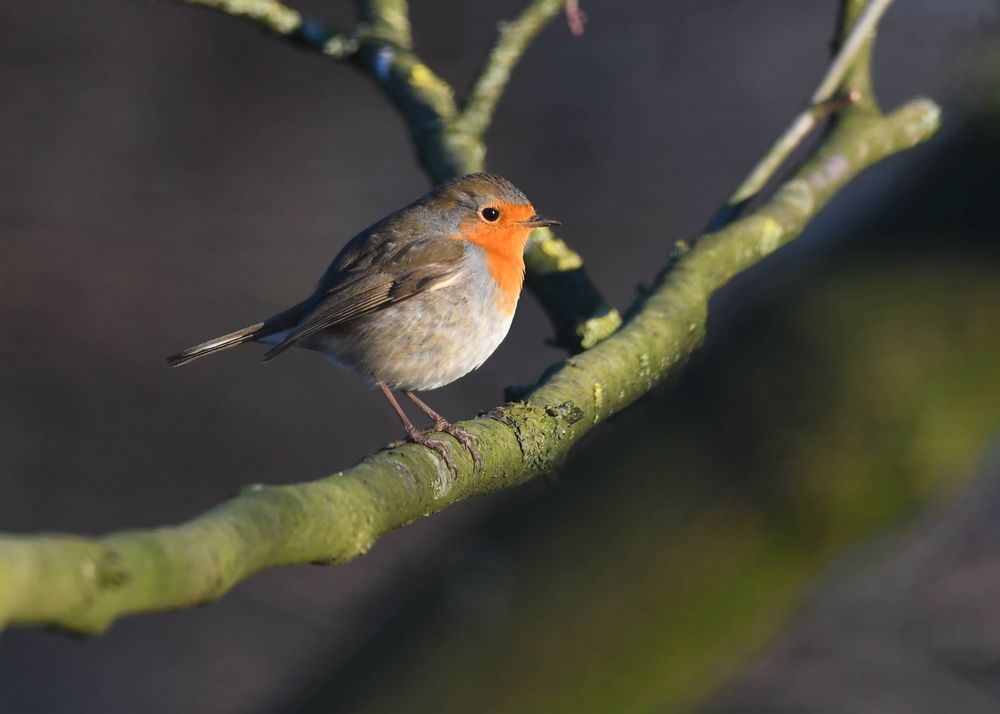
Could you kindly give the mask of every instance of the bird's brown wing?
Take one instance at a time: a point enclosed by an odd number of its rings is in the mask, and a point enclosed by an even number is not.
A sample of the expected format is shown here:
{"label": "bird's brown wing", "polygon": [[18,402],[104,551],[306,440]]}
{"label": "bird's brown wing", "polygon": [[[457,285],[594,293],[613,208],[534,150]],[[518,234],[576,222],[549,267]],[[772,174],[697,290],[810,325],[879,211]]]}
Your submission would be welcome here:
{"label": "bird's brown wing", "polygon": [[442,287],[454,279],[461,267],[466,248],[463,242],[450,238],[430,238],[407,242],[397,248],[392,244],[360,265],[349,266],[344,270],[330,269],[321,281],[318,299],[313,308],[287,336],[264,355],[264,361],[268,361],[295,344],[321,331],[422,293]]}

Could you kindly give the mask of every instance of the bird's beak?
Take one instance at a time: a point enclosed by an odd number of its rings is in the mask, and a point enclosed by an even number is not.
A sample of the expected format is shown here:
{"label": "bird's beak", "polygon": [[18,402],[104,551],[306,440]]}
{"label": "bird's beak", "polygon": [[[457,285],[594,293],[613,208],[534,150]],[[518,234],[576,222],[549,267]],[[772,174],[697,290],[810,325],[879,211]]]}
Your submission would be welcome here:
{"label": "bird's beak", "polygon": [[559,221],[536,214],[529,219],[524,221],[520,221],[519,224],[526,227],[533,228],[552,227],[562,225]]}

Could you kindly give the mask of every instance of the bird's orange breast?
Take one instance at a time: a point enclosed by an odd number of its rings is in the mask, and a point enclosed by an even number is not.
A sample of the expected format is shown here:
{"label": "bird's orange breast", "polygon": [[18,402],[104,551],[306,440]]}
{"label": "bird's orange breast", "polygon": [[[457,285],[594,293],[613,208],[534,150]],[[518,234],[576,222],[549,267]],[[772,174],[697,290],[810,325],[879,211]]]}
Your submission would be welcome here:
{"label": "bird's orange breast", "polygon": [[525,267],[523,260],[523,252],[531,229],[517,224],[518,221],[527,220],[535,213],[531,206],[507,205],[501,208],[502,219],[496,223],[489,223],[481,221],[471,222],[462,228],[456,237],[481,247],[485,251],[487,267],[498,287],[497,300],[497,307],[506,314],[514,313],[523,283]]}

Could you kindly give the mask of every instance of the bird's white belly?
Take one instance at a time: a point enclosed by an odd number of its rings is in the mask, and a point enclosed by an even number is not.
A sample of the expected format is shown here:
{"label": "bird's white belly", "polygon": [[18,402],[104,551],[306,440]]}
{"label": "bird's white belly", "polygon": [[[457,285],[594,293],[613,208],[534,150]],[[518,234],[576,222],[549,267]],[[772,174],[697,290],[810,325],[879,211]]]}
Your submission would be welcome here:
{"label": "bird's white belly", "polygon": [[418,391],[431,390],[445,385],[476,369],[492,354],[507,335],[513,318],[513,310],[507,315],[497,307],[495,284],[472,285],[466,280],[457,284],[416,296],[394,305],[387,306],[345,325],[320,334],[306,346],[321,352],[338,364],[394,388]]}

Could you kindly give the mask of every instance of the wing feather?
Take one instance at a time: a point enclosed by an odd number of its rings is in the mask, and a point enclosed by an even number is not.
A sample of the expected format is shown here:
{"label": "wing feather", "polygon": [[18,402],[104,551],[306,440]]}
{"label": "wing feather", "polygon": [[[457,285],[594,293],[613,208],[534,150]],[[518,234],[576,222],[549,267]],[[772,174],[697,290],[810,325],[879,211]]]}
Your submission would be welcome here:
{"label": "wing feather", "polygon": [[322,331],[422,293],[449,285],[458,275],[460,265],[456,263],[426,265],[397,274],[377,274],[338,284],[328,291],[308,314],[284,339],[265,354],[263,361],[269,361],[293,345]]}

